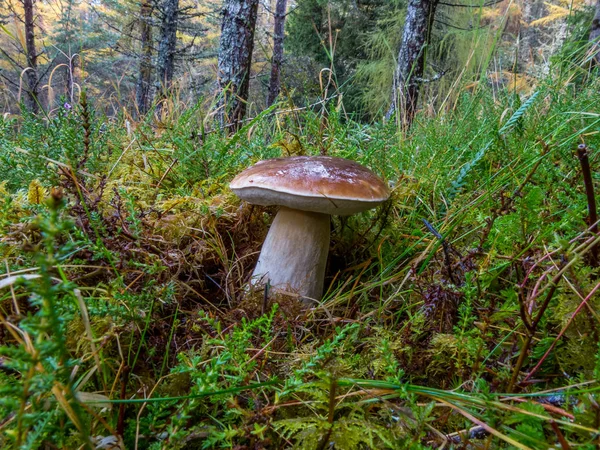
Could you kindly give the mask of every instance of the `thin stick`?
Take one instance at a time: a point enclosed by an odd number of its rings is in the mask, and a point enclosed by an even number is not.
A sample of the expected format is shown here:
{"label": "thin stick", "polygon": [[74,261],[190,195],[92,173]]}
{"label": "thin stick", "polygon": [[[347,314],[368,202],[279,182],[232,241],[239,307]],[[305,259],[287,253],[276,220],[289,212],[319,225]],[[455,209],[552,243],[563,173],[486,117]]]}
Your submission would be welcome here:
{"label": "thin stick", "polygon": [[[588,156],[587,147],[584,143],[577,146],[577,155],[581,165],[585,188],[588,206],[590,230],[593,234],[598,234],[598,218],[592,176]],[[590,262],[593,267],[598,267],[598,246],[594,246],[591,250],[590,258]]]}

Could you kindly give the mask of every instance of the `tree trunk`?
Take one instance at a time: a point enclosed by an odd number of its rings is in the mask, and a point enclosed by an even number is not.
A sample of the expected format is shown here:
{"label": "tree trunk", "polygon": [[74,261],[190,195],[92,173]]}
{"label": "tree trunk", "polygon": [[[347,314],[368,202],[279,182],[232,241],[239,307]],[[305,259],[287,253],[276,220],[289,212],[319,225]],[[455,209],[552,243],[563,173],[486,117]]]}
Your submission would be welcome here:
{"label": "tree trunk", "polygon": [[590,34],[589,38],[592,43],[593,41],[593,50],[594,52],[593,61],[596,66],[600,66],[600,0],[597,0],[596,6],[595,15],[592,22]]}
{"label": "tree trunk", "polygon": [[[62,44],[64,45],[65,67],[65,96],[68,103],[72,105],[73,103],[74,90],[73,90],[75,81],[74,79],[75,61],[76,55],[73,56],[71,50],[71,43],[74,42],[74,33],[72,32],[71,21],[73,9],[73,4],[74,0],[67,0],[66,5],[62,11],[61,22],[63,23],[62,32]],[[49,90],[48,104],[50,108],[54,105],[54,99],[49,97],[51,90]]]}
{"label": "tree trunk", "polygon": [[157,73],[156,86],[157,94],[162,98],[166,97],[171,86],[174,73],[174,64],[177,41],[177,35],[179,8],[179,0],[164,0],[162,3],[162,16],[158,50],[156,69]]}
{"label": "tree trunk", "polygon": [[75,100],[74,89],[77,79],[77,60],[80,56],[77,54],[71,55],[70,52],[66,59],[66,73],[65,94],[68,101],[72,106]]}
{"label": "tree trunk", "polygon": [[222,125],[230,125],[233,130],[237,129],[246,112],[246,105],[248,98],[250,71],[255,28],[257,18],[258,0],[226,0],[223,13],[218,61],[218,87],[221,93],[221,97],[219,101],[217,117]]}
{"label": "tree trunk", "polygon": [[271,71],[269,83],[269,87],[267,101],[267,107],[273,104],[279,93],[280,89],[280,72],[283,58],[284,40],[284,29],[286,13],[287,0],[276,0],[276,5],[274,21],[273,54],[271,64]]}
{"label": "tree trunk", "polygon": [[34,20],[33,4],[34,0],[23,0],[24,12],[25,37],[27,65],[27,69],[25,73],[27,78],[26,100],[26,104],[29,110],[35,113],[39,111],[39,107],[37,61],[37,55],[35,43]]}
{"label": "tree trunk", "polygon": [[399,114],[403,128],[409,128],[415,115],[418,101],[420,84],[423,75],[425,60],[425,47],[428,40],[436,9],[439,0],[409,0],[406,19],[393,82],[393,88],[390,108],[385,116],[388,120],[396,110]]}
{"label": "tree trunk", "polygon": [[150,0],[142,0],[140,8],[140,28],[141,54],[138,77],[136,85],[136,103],[139,114],[144,115],[148,110],[150,104],[152,67],[152,27],[150,22],[152,11]]}
{"label": "tree trunk", "polygon": [[74,59],[67,55],[65,63],[65,96],[68,102],[72,105],[73,103],[73,97],[74,79],[73,75],[74,65]]}

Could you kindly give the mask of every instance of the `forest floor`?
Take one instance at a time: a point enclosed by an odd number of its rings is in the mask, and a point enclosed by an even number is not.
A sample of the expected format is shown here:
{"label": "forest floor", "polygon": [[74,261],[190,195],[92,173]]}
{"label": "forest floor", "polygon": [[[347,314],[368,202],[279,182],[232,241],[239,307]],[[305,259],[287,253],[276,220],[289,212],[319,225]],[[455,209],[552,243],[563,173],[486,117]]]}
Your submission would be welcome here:
{"label": "forest floor", "polygon": [[[436,117],[418,116],[409,133],[400,133],[396,124],[359,124],[334,107],[323,113],[269,109],[229,136],[212,129],[201,107],[167,112],[164,122],[101,117],[86,102],[47,118],[0,118],[0,287],[0,446],[4,448],[300,448],[304,449],[405,448],[443,448],[596,449],[600,444],[599,260],[600,237],[590,225],[588,209],[600,187],[600,83],[595,79],[554,76],[523,100],[510,92],[481,90],[466,94]],[[353,159],[373,169],[393,185],[392,199],[376,210],[341,219],[334,216],[325,295],[321,303],[306,309],[295,300],[247,290],[247,283],[276,208],[242,204],[227,186],[236,173],[265,157],[322,154]]]}

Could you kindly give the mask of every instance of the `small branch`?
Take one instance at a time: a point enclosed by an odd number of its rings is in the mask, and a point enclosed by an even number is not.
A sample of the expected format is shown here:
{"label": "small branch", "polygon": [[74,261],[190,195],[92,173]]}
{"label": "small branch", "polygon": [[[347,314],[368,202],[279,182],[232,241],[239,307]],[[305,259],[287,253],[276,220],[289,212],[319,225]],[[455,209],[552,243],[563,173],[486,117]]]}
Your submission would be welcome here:
{"label": "small branch", "polygon": [[426,219],[422,218],[422,220],[425,225],[434,236],[441,242],[443,249],[445,257],[445,262],[448,273],[450,280],[454,285],[458,285],[453,275],[450,257],[448,247],[446,240]]}
{"label": "small branch", "polygon": [[2,53],[11,63],[14,66],[22,70],[26,67],[23,66],[10,56],[6,51],[1,48],[0,49],[0,53]]}
{"label": "small branch", "polygon": [[447,27],[463,31],[472,31],[481,30],[487,28],[487,26],[477,27],[473,27],[467,28],[461,27],[454,25],[448,23],[436,18],[434,21],[440,24],[447,26]]}
{"label": "small branch", "polygon": [[420,83],[429,83],[434,82],[440,79],[445,75],[447,71],[446,70],[442,70],[430,78],[426,78],[416,77],[412,79],[414,81]]}
{"label": "small branch", "polygon": [[571,450],[571,446],[569,444],[566,440],[560,429],[554,420],[550,420],[550,424],[555,433],[560,444],[562,450]]}
{"label": "small branch", "polygon": [[48,73],[51,69],[55,68],[55,62],[57,58],[57,56],[55,56],[47,65],[43,72],[39,72],[40,67],[38,65],[38,75],[39,73],[38,81],[37,85],[40,85],[43,79]]}
{"label": "small branch", "polygon": [[[587,147],[585,144],[580,144],[577,149],[577,156],[581,165],[585,188],[588,206],[590,230],[593,234],[598,234],[598,218],[593,183],[589,161]],[[591,251],[590,258],[590,262],[593,267],[598,267],[598,246],[594,246]]]}
{"label": "small branch", "polygon": [[[539,308],[536,316],[530,318],[530,324],[524,323],[527,330],[525,340],[521,349],[518,360],[513,369],[513,372],[506,392],[512,392],[529,351],[538,326],[546,311],[558,287],[559,283],[566,271],[567,271],[588,252],[592,250],[600,241],[600,235],[590,239],[580,246],[580,250],[576,250],[570,261],[563,265],[546,286],[547,290],[545,298],[543,302]],[[527,282],[528,275],[521,285],[522,290]],[[519,299],[522,306],[525,299],[520,296]],[[523,310],[521,310],[523,315],[527,313]]]}
{"label": "small branch", "polygon": [[475,5],[457,4],[441,2],[438,2],[438,5],[448,6],[451,7],[472,8],[480,8],[493,6],[500,3],[505,0],[493,0],[491,1],[483,4]]}
{"label": "small branch", "polygon": [[9,78],[5,75],[3,74],[1,68],[0,70],[0,77],[4,79],[5,81],[18,88],[20,87],[18,83],[16,83]]}
{"label": "small branch", "polygon": [[548,356],[552,351],[560,339],[564,334],[584,306],[587,306],[588,302],[600,288],[600,284],[597,284],[583,300],[574,312],[570,317],[567,323],[563,328],[545,353],[540,359],[536,365],[522,381],[526,381],[534,375],[539,369]]}

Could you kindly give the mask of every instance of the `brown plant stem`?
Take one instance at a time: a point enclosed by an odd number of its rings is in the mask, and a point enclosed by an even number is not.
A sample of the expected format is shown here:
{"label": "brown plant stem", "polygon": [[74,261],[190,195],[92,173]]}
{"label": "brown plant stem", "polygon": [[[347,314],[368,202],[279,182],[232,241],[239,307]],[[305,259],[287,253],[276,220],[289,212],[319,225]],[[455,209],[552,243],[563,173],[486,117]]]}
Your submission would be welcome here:
{"label": "brown plant stem", "polygon": [[[577,155],[581,166],[584,182],[588,206],[590,231],[595,234],[598,234],[598,218],[593,183],[589,161],[587,147],[585,144],[579,144],[577,150]],[[594,246],[591,250],[590,257],[590,264],[594,267],[598,267],[598,246]]]}
{"label": "brown plant stem", "polygon": [[537,363],[535,367],[530,371],[523,381],[526,381],[534,375],[539,369],[548,356],[552,351],[556,345],[558,341],[564,334],[573,321],[584,306],[587,306],[587,302],[591,299],[598,289],[600,289],[600,284],[597,284],[587,296],[583,300],[574,312],[570,317],[566,324],[561,330],[548,349],[540,359]]}
{"label": "brown plant stem", "polygon": [[506,391],[508,393],[512,392],[517,380],[518,376],[523,365],[527,354],[529,350],[533,336],[532,334],[527,334],[521,350],[519,354],[519,357],[515,366],[513,370],[512,376]]}
{"label": "brown plant stem", "polygon": [[[538,326],[546,311],[562,277],[583,256],[594,249],[600,242],[600,235],[589,239],[578,247],[573,253],[574,254],[570,261],[560,268],[558,272],[547,285],[548,289],[544,301],[540,307],[535,318],[529,317],[525,307],[525,295],[521,292],[519,296],[521,318],[526,329],[526,337],[517,362],[514,367],[510,382],[507,388],[507,392],[512,392],[532,342]],[[527,276],[521,285],[521,290],[523,290],[527,281]]]}
{"label": "brown plant stem", "polygon": [[[529,350],[538,325],[544,314],[558,286],[559,282],[567,268],[570,267],[577,258],[575,258],[558,272],[553,278],[550,283],[550,287],[535,319],[528,321],[524,320],[524,324],[527,332],[525,340],[512,374],[511,379],[507,388],[507,392],[512,392]],[[522,303],[521,308],[522,313],[526,314],[526,309],[523,304],[524,298],[520,295],[521,303]]]}
{"label": "brown plant stem", "polygon": [[554,420],[550,420],[550,424],[557,437],[557,439],[560,444],[562,450],[571,450],[571,447],[565,438],[558,426]]}
{"label": "brown plant stem", "polygon": [[80,99],[82,126],[84,130],[83,144],[84,150],[82,156],[80,160],[77,164],[77,170],[84,168],[86,164],[90,154],[90,139],[91,133],[90,114],[88,106],[87,99],[86,91],[85,90],[81,92]]}

